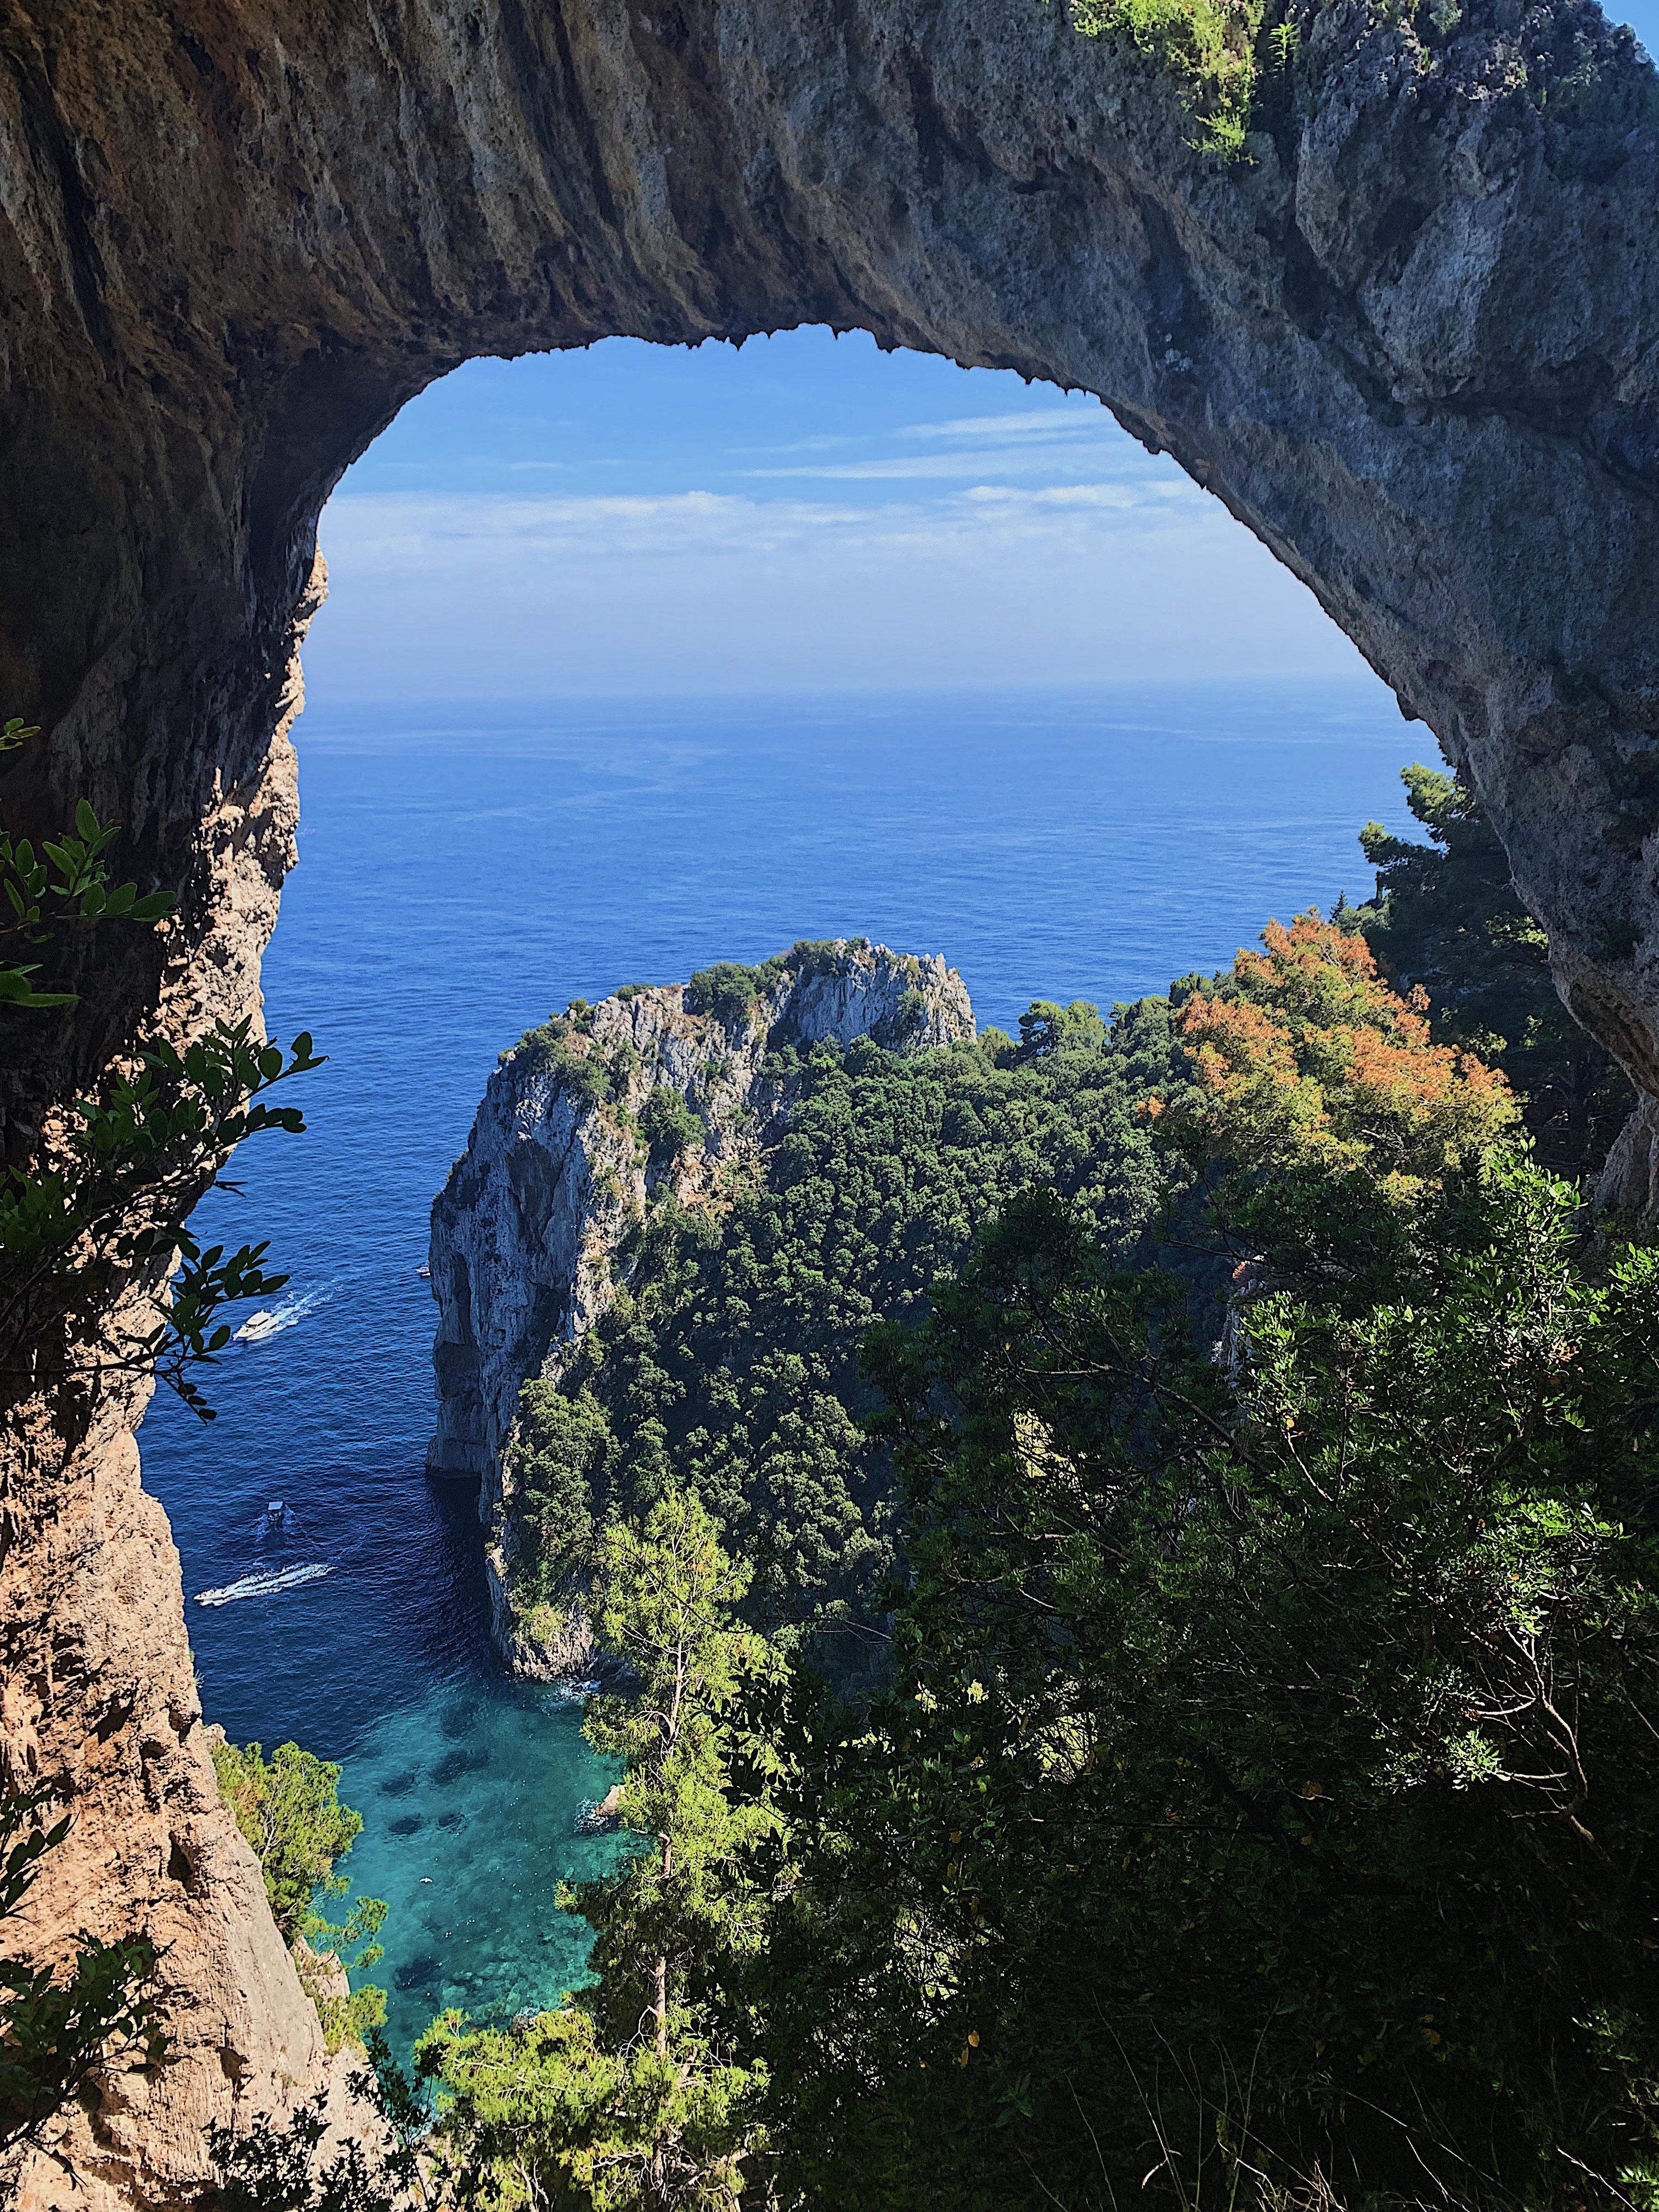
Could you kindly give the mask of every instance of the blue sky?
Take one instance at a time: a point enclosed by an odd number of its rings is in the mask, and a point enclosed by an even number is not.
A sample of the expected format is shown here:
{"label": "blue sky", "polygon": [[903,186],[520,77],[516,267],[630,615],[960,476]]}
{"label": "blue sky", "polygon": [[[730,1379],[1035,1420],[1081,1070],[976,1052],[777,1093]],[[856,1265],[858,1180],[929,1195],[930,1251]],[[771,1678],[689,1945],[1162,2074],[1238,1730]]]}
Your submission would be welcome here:
{"label": "blue sky", "polygon": [[[665,349],[617,339],[579,353],[468,364],[412,402],[343,482],[322,519],[332,591],[305,655],[313,704],[957,687],[1006,689],[1230,677],[1370,679],[1358,656],[1299,586],[1206,494],[1127,437],[1097,401],[917,355],[882,355],[868,337],[812,329],[732,346]],[[1659,0],[1644,0],[1630,18],[1649,40],[1659,38]]]}
{"label": "blue sky", "polygon": [[313,703],[358,701],[1088,684],[1181,675],[1356,674],[1363,665],[1302,587],[1167,459],[1149,458],[1095,400],[915,354],[881,355],[869,337],[811,329],[734,346],[663,349],[618,339],[579,353],[468,364],[411,404],[342,483],[322,520],[332,590],[306,653]]}

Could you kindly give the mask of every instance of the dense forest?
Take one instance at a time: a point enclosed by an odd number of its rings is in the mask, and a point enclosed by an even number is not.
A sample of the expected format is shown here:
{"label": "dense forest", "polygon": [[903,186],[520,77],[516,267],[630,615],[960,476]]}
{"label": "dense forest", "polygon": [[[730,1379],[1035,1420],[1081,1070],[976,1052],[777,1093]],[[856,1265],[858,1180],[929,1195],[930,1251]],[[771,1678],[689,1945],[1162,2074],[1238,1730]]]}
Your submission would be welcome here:
{"label": "dense forest", "polygon": [[1370,906],[1274,926],[1224,974],[1112,1012],[1034,1005],[1020,1032],[908,1061],[869,1043],[812,1056],[788,1133],[752,1189],[699,1220],[666,1208],[646,1226],[631,1287],[561,1383],[527,1387],[519,1441],[548,1573],[589,1575],[600,1638],[634,1666],[641,1694],[593,1701],[594,1740],[626,1756],[627,1871],[567,1902],[594,1923],[599,1984],[531,2026],[437,2022],[421,2049],[453,2187],[483,2203],[909,2207],[1659,2205],[1655,1896],[1647,1854],[1659,1788],[1652,1484],[1659,1460],[1659,1262],[1581,1203],[1627,1095],[1621,1076],[1564,1018],[1489,830],[1450,778],[1407,774],[1427,845],[1364,833],[1380,888]]}
{"label": "dense forest", "polygon": [[[588,1735],[623,1762],[621,1864],[610,1879],[523,1905],[582,1913],[595,1931],[590,1986],[512,2025],[435,2021],[405,2075],[377,2038],[368,1991],[331,2028],[366,2040],[389,2148],[329,2145],[320,2109],[213,2142],[229,2212],[381,2212],[412,2202],[523,2212],[1085,2212],[1135,2201],[1181,2212],[1659,2211],[1659,1902],[1650,1846],[1659,1810],[1659,1249],[1584,1203],[1625,1096],[1622,1076],[1559,1014],[1540,947],[1472,801],[1449,779],[1409,770],[1424,845],[1366,830],[1376,900],[1270,925],[1227,971],[1111,1012],[1036,1002],[1019,1030],[909,1057],[867,1040],[794,1058],[787,1132],[748,1182],[699,1210],[663,1198],[640,1228],[627,1290],[566,1372],[526,1384],[514,1444],[532,1573],[582,1600],[627,1677],[588,1700]],[[224,1750],[220,1774],[290,1929],[343,1944],[311,1902],[354,1832],[320,1761]],[[695,1144],[689,1116],[650,1141]]]}
{"label": "dense forest", "polygon": [[1159,1000],[1122,1010],[1109,1030],[1092,1006],[1033,1006],[1015,1041],[994,1030],[976,1042],[907,1056],[868,1040],[774,1055],[793,1099],[785,1134],[752,1181],[714,1204],[683,1208],[665,1189],[626,1254],[629,1282],[559,1382],[526,1382],[512,1451],[520,1519],[520,1590],[552,1598],[585,1572],[594,1530],[610,1519],[640,1516],[673,1485],[693,1488],[755,1571],[749,1613],[789,1651],[809,1641],[819,1662],[842,1680],[867,1672],[886,1640],[875,1621],[898,1559],[900,1511],[890,1450],[865,1427],[877,1395],[860,1370],[860,1345],[877,1321],[921,1318],[934,1285],[963,1264],[978,1229],[1019,1192],[1038,1185],[1064,1192],[1106,1249],[1125,1259],[1151,1248],[1168,1190],[1138,1100],[1182,1080],[1170,1005]]}

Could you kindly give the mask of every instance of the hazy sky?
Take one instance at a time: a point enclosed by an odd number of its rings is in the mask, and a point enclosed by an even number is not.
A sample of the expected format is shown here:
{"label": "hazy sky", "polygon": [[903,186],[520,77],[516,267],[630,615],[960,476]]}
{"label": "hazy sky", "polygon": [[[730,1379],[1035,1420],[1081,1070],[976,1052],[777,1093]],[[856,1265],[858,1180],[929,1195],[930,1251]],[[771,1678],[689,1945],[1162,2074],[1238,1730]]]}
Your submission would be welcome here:
{"label": "hazy sky", "polygon": [[[662,349],[617,339],[580,353],[469,364],[414,401],[343,481],[322,520],[332,590],[305,656],[313,703],[854,688],[1068,684],[1230,676],[1366,677],[1363,662],[1310,598],[1214,500],[1126,436],[1098,402],[921,356],[880,354],[869,338],[806,330],[734,348]],[[1644,0],[1630,19],[1650,38],[1659,33],[1659,0]]]}

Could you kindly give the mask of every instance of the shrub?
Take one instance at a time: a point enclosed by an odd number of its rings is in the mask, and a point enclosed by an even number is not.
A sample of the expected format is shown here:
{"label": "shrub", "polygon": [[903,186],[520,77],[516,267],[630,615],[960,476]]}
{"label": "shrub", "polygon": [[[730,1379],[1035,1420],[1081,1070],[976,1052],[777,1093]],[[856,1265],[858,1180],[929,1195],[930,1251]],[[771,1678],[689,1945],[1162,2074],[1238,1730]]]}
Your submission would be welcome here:
{"label": "shrub", "polygon": [[784,957],[789,967],[799,977],[806,978],[839,975],[845,969],[847,948],[838,940],[802,940],[796,941]]}
{"label": "shrub", "polygon": [[[1262,0],[1072,0],[1072,21],[1085,36],[1115,35],[1125,40],[1170,75],[1200,116],[1200,145],[1230,160],[1242,153],[1257,80],[1256,47],[1264,14]],[[1292,52],[1286,46],[1279,65],[1286,65]]]}
{"label": "shrub", "polygon": [[528,1074],[550,1074],[572,1095],[579,1112],[590,1110],[609,1101],[612,1095],[612,1078],[605,1063],[597,1055],[574,1050],[569,1040],[580,1033],[573,1024],[561,1017],[552,1017],[545,1023],[525,1033],[510,1056]]}
{"label": "shrub", "polygon": [[686,1001],[691,1010],[709,1015],[730,1029],[745,1019],[762,987],[758,969],[728,961],[694,973],[686,989]]}
{"label": "shrub", "polygon": [[653,1165],[665,1166],[703,1141],[703,1126],[682,1095],[669,1085],[658,1085],[648,1094],[640,1110],[640,1128],[649,1146],[649,1158]]}

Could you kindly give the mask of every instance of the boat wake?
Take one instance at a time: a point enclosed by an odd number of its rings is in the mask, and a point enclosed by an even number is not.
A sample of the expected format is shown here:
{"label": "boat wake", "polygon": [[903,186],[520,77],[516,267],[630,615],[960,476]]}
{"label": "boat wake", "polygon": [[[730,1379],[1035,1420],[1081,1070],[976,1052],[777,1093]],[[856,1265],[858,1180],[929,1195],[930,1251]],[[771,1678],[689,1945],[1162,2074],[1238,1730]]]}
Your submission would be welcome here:
{"label": "boat wake", "polygon": [[260,1571],[245,1577],[229,1584],[196,1594],[196,1602],[205,1607],[217,1607],[244,1599],[262,1596],[302,1586],[330,1576],[333,1571],[331,1564],[317,1562],[286,1569]]}
{"label": "boat wake", "polygon": [[234,1332],[235,1341],[257,1344],[291,1328],[327,1299],[333,1285],[325,1285],[311,1291],[291,1297],[273,1309],[258,1310]]}

